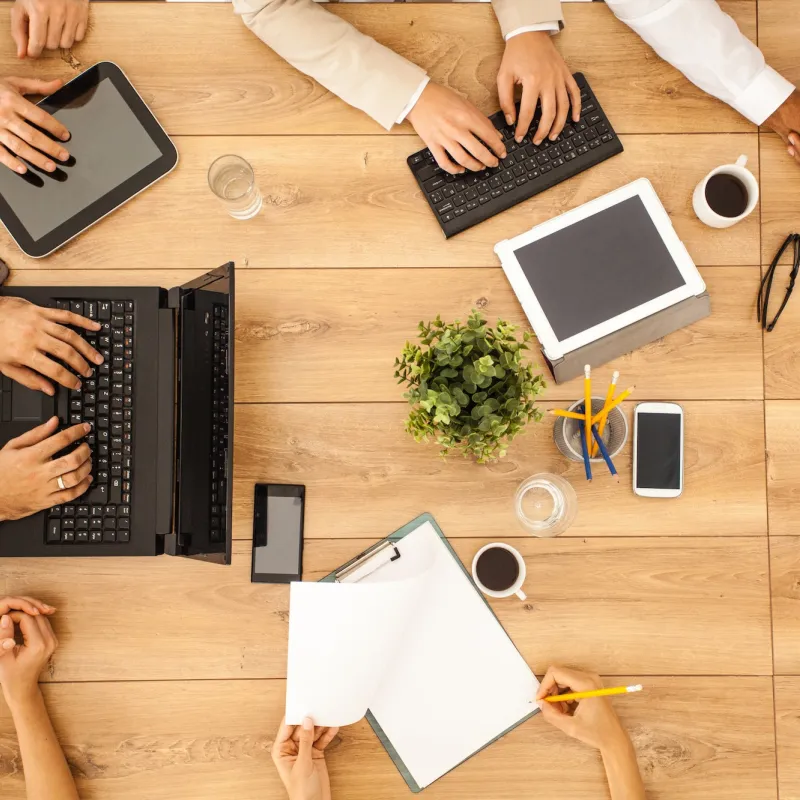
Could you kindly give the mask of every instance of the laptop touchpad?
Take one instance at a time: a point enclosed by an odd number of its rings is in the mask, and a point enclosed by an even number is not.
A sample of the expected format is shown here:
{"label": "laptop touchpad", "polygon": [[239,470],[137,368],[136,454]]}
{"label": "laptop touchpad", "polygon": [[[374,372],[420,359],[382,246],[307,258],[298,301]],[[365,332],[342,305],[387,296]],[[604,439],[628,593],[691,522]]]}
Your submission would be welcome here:
{"label": "laptop touchpad", "polygon": [[[12,388],[11,421],[20,422],[43,422],[43,400],[47,397],[41,391],[29,389],[14,381]],[[53,399],[47,398],[51,406]]]}

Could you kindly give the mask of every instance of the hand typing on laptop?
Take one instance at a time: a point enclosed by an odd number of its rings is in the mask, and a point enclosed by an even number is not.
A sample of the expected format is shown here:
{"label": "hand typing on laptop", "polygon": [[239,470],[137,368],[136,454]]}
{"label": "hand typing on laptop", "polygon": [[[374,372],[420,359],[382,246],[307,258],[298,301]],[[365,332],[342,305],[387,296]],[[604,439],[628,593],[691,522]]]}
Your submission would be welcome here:
{"label": "hand typing on laptop", "polygon": [[[45,81],[34,79],[9,77],[0,81],[0,145],[0,162],[14,171],[23,174],[27,172],[26,161],[48,172],[56,171],[56,164],[52,159],[64,162],[69,158],[69,153],[56,139],[66,141],[70,138],[67,129],[53,117],[26,99],[23,95],[32,94],[50,95],[62,86],[62,80]],[[37,129],[42,129],[53,135],[54,139]]]}
{"label": "hand typing on laptop", "polygon": [[91,453],[88,443],[83,443],[67,454],[57,457],[59,453],[80,441],[91,430],[88,423],[79,424],[57,433],[58,417],[53,417],[47,422],[8,442],[0,451],[0,511],[0,522],[26,517],[45,509],[71,502],[89,490],[93,479]]}
{"label": "hand typing on laptop", "polygon": [[30,389],[39,390],[51,396],[55,395],[55,389],[48,378],[69,389],[80,389],[81,383],[77,377],[54,359],[58,359],[80,375],[88,378],[92,373],[90,362],[96,366],[103,362],[102,356],[80,336],[66,326],[82,328],[88,331],[100,331],[100,324],[68,311],[40,307],[20,298],[2,297],[0,301],[0,373]]}
{"label": "hand typing on laptop", "polygon": [[282,721],[272,749],[272,758],[281,779],[288,793],[289,800],[331,800],[330,782],[324,752],[338,734],[339,728],[315,727],[311,719],[306,719],[302,726],[291,726]]}
{"label": "hand typing on laptop", "polygon": [[88,27],[89,5],[88,0],[17,0],[11,11],[12,36],[17,47],[17,58],[29,57],[34,58],[40,57],[44,49],[54,50],[71,48],[74,43],[82,41]]}

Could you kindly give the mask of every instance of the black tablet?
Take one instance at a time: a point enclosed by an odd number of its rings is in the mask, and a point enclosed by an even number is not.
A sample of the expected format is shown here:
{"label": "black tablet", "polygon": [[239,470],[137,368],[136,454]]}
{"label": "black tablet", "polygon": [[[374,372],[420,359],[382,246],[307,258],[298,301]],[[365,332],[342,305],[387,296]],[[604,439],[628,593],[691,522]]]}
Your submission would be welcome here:
{"label": "black tablet", "polygon": [[178,153],[173,143],[121,69],[113,63],[101,62],[82,73],[38,105],[60,121],[71,132],[71,138],[65,145],[71,157],[51,174],[30,165],[24,176],[0,165],[0,220],[24,253],[36,258],[48,255],[171,171],[178,162]]}

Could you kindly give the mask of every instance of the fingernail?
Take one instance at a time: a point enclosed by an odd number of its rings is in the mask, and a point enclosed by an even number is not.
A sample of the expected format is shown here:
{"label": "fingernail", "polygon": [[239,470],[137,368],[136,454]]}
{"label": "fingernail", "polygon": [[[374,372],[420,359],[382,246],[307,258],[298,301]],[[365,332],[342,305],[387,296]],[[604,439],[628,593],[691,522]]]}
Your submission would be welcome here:
{"label": "fingernail", "polygon": [[55,171],[56,167],[55,163],[51,161],[47,161],[45,165],[45,167],[46,171],[50,172]]}
{"label": "fingernail", "polygon": [[76,381],[73,386],[74,391],[75,390],[79,390],[81,389],[81,385],[80,381]]}
{"label": "fingernail", "polygon": [[71,137],[71,135],[68,131],[64,133],[60,137],[62,141],[68,141]]}
{"label": "fingernail", "polygon": [[103,356],[99,354],[97,354],[93,359],[96,364],[101,365],[103,362]]}
{"label": "fingernail", "polygon": [[505,118],[508,125],[512,124],[514,120],[512,116],[510,114],[506,114]]}
{"label": "fingernail", "polygon": [[91,429],[91,427],[89,423],[84,423],[83,426],[83,430],[88,433]]}
{"label": "fingernail", "polygon": [[521,136],[515,136],[515,140],[517,143],[521,143],[523,139],[523,137]]}
{"label": "fingernail", "polygon": [[501,158],[506,158],[507,156],[507,152],[504,148],[501,153]]}
{"label": "fingernail", "polygon": [[795,156],[795,152],[794,148],[789,148],[788,151],[789,155],[793,157]]}
{"label": "fingernail", "polygon": [[304,730],[313,730],[314,726],[313,720],[309,717],[306,717],[303,721],[303,726]]}
{"label": "fingernail", "polygon": [[34,607],[32,610],[31,614],[32,616],[36,616],[40,613],[38,609]]}
{"label": "fingernail", "polygon": [[20,174],[24,174],[27,172],[27,168],[23,165],[20,165],[15,168],[18,173]]}
{"label": "fingernail", "polygon": [[541,700],[536,703],[540,710],[543,710],[545,701],[544,701]]}
{"label": "fingernail", "polygon": [[63,150],[59,152],[59,156],[58,156],[61,161],[66,161],[69,157],[69,153],[65,150]]}
{"label": "fingernail", "polygon": [[5,650],[9,650],[14,648],[15,644],[15,643],[13,639],[7,639],[3,641],[2,648]]}
{"label": "fingernail", "polygon": [[51,612],[53,612],[57,609],[56,608],[47,604],[43,604],[43,607],[47,610]]}
{"label": "fingernail", "polygon": [[4,628],[8,628],[10,623],[10,619],[7,615],[3,615],[1,619],[0,620],[0,625]]}

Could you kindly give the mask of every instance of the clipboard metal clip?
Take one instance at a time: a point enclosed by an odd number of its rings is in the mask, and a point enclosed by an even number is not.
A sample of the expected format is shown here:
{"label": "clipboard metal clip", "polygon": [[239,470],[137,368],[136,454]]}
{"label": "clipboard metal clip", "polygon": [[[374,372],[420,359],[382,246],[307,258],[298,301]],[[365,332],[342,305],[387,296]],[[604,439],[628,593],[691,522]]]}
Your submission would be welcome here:
{"label": "clipboard metal clip", "polygon": [[401,554],[394,542],[390,541],[385,541],[373,549],[361,555],[354,562],[334,574],[334,582],[341,583],[345,582],[355,583],[378,571],[387,565],[396,561],[401,558]]}

